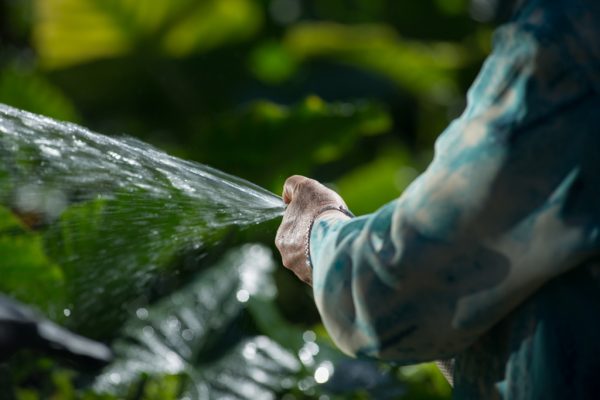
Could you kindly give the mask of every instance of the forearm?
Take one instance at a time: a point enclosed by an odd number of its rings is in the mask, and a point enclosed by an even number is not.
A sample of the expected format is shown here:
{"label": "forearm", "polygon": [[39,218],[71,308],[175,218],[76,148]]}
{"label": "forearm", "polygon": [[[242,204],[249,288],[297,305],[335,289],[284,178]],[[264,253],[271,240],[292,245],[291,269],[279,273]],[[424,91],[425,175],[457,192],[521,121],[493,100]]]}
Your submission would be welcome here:
{"label": "forearm", "polygon": [[[348,354],[361,354],[411,363],[449,356],[468,345],[479,332],[453,326],[452,319],[461,285],[446,285],[447,274],[455,272],[455,252],[451,247],[421,235],[409,221],[400,217],[403,211],[401,201],[395,201],[373,214],[348,221],[318,219],[313,228],[310,245],[313,262],[313,287],[316,303],[326,327],[337,345]],[[481,271],[479,278],[471,277],[468,281],[485,280],[489,271]]]}

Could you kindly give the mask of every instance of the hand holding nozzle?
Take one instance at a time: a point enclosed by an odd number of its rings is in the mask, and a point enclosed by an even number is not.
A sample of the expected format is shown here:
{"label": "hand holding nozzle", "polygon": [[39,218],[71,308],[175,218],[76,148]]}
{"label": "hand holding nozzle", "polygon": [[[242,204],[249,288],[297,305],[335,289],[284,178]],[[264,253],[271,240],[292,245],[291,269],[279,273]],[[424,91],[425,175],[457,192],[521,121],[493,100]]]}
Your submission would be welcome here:
{"label": "hand holding nozzle", "polygon": [[281,254],[284,266],[291,270],[302,280],[308,284],[312,284],[312,271],[310,263],[309,237],[312,225],[317,217],[326,216],[336,218],[350,218],[350,214],[344,201],[337,193],[315,180],[298,175],[294,175],[287,179],[284,185],[283,200],[287,207],[281,224],[278,230],[275,243]]}

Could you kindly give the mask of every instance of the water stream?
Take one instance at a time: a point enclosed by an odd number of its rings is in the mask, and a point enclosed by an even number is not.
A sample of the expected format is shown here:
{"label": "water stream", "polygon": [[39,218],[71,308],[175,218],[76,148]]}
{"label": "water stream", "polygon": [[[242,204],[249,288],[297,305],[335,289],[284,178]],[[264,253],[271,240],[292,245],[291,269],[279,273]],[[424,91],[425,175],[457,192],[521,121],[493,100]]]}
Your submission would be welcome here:
{"label": "water stream", "polygon": [[[0,206],[18,216],[34,232],[40,232],[49,264],[58,264],[56,278],[41,281],[39,290],[58,295],[56,299],[43,299],[36,304],[53,318],[67,320],[81,331],[102,336],[102,329],[109,329],[114,316],[102,315],[111,303],[116,309],[123,307],[144,293],[157,270],[167,268],[174,255],[183,248],[210,245],[223,230],[229,227],[256,224],[276,218],[282,214],[284,206],[280,197],[244,180],[203,165],[170,156],[145,143],[129,138],[114,138],[100,135],[74,124],[57,121],[0,104]],[[36,303],[36,299],[24,291],[24,301]],[[2,272],[7,276],[11,272],[9,263]]]}
{"label": "water stream", "polygon": [[284,207],[281,199],[270,192],[242,179],[198,163],[186,161],[170,156],[143,142],[130,138],[113,138],[94,133],[75,124],[56,121],[48,118],[22,111],[0,104],[0,168],[3,202],[10,201],[18,210],[42,212],[50,218],[59,215],[63,208],[72,200],[80,201],[102,197],[109,198],[138,191],[144,191],[147,198],[160,199],[176,208],[181,204],[193,204],[196,209],[196,216],[190,216],[212,227],[234,224],[242,225],[262,222],[280,216]]}

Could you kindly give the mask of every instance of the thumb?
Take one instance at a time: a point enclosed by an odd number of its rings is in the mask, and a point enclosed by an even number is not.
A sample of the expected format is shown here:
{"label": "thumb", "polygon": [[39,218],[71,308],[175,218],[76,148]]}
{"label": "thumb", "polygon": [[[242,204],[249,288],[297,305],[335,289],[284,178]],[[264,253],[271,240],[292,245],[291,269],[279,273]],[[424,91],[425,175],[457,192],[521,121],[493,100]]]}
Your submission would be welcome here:
{"label": "thumb", "polygon": [[293,175],[286,179],[283,190],[282,198],[285,204],[291,203],[295,197],[299,186],[304,182],[308,181],[310,179],[300,175]]}

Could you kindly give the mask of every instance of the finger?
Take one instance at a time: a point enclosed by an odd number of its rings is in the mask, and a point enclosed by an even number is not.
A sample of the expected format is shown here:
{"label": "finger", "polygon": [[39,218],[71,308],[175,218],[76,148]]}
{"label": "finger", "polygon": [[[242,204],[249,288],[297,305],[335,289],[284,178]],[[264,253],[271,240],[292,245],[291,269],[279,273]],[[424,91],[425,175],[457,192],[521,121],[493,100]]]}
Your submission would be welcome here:
{"label": "finger", "polygon": [[279,251],[281,254],[285,249],[285,243],[284,230],[283,225],[280,225],[280,226],[277,231],[275,238],[275,245],[276,247]]}
{"label": "finger", "polygon": [[309,179],[305,177],[300,175],[293,175],[286,179],[284,185],[282,197],[285,204],[289,204],[294,198],[299,184]]}

